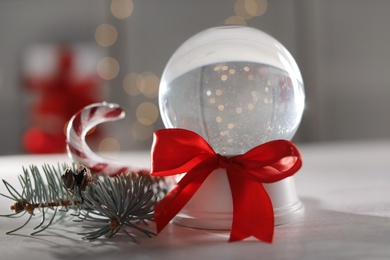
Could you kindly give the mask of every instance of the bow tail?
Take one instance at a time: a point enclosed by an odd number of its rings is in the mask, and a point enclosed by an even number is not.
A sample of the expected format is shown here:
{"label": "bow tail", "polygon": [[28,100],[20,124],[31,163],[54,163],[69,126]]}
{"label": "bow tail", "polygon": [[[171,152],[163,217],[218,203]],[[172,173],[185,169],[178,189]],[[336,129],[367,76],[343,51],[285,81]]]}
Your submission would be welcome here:
{"label": "bow tail", "polygon": [[233,219],[229,242],[242,240],[248,237],[253,236],[262,241],[272,243],[274,228],[274,215],[272,203],[266,191],[261,183],[256,181],[244,178],[236,173],[228,173],[228,178],[232,194],[233,202]]}
{"label": "bow tail", "polygon": [[202,163],[198,165],[189,171],[155,207],[154,219],[156,223],[157,233],[159,233],[175,216],[186,204],[196,192],[204,181],[208,176],[215,168],[215,166],[210,165],[209,161],[206,161],[206,163]]}

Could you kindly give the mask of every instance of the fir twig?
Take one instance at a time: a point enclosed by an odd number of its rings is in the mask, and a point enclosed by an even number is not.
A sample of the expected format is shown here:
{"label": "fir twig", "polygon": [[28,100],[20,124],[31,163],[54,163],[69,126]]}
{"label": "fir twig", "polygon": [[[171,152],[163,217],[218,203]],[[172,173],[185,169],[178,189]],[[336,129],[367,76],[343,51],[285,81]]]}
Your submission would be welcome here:
{"label": "fir twig", "polygon": [[[148,174],[131,172],[112,177],[96,173],[91,175],[89,169],[82,166],[60,164],[56,166],[42,165],[43,174],[34,164],[28,168],[23,168],[23,173],[18,177],[21,188],[21,193],[4,179],[3,183],[9,194],[0,194],[1,196],[14,201],[10,208],[14,213],[0,216],[13,218],[28,215],[27,220],[20,226],[6,233],[11,234],[27,226],[34,216],[40,215],[41,219],[38,225],[34,227],[31,235],[35,235],[45,230],[53,224],[56,219],[63,217],[69,213],[69,209],[75,210],[78,214],[69,214],[79,218],[73,221],[88,222],[89,226],[83,226],[87,231],[78,233],[82,235],[82,239],[92,240],[103,236],[110,237],[121,231],[129,236],[131,240],[136,242],[136,233],[140,232],[149,237],[154,236],[154,233],[139,225],[140,221],[145,225],[147,220],[153,220],[154,205],[166,194],[170,187],[170,183],[166,182],[163,178],[154,178]],[[51,216],[47,217],[50,210]]]}
{"label": "fir twig", "polygon": [[150,237],[156,234],[134,224],[136,222],[148,220],[152,220],[153,216],[154,205],[158,198],[153,191],[151,180],[146,178],[141,175],[129,174],[123,174],[114,178],[102,176],[101,180],[88,188],[85,194],[85,204],[92,210],[83,210],[80,217],[83,221],[92,222],[94,225],[84,227],[93,231],[80,233],[84,239],[92,239],[103,236],[112,236],[121,230],[135,241],[134,234],[130,233],[125,230],[126,226],[140,231]]}
{"label": "fir twig", "polygon": [[[41,222],[34,228],[35,232],[31,233],[33,235],[41,232],[51,225],[56,215],[56,210],[54,210],[54,214],[47,224],[45,226],[47,211],[59,207],[74,205],[73,199],[71,197],[64,187],[62,183],[60,174],[54,174],[62,171],[59,164],[57,169],[46,165],[43,166],[44,175],[48,181],[44,181],[44,179],[37,167],[32,165],[27,169],[23,167],[23,174],[19,175],[19,182],[22,188],[22,192],[19,192],[10,184],[7,181],[3,180],[4,185],[10,195],[7,195],[0,193],[3,196],[14,201],[10,208],[14,213],[10,215],[14,217],[23,215],[26,213],[30,214],[26,221],[19,227],[9,231],[5,234],[11,234],[25,227],[30,221],[37,211],[41,213]],[[57,196],[60,192],[61,197]],[[67,166],[63,165],[63,169]],[[7,217],[8,215],[0,215]]]}

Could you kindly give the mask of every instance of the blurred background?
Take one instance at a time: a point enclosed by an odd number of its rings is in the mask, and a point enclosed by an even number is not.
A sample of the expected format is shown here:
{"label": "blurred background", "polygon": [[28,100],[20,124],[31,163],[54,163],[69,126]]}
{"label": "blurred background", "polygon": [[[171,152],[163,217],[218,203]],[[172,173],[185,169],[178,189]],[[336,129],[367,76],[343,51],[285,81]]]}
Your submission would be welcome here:
{"label": "blurred background", "polygon": [[98,152],[118,152],[136,149],[150,149],[153,131],[164,127],[158,111],[158,86],[162,72],[171,55],[186,39],[207,28],[225,24],[242,24],[263,30],[277,39],[289,50],[298,63],[304,80],[306,96],[306,106],[301,125],[294,139],[297,143],[331,142],[390,138],[390,64],[390,15],[390,0],[213,0],[209,1],[183,0],[0,0],[0,155],[32,153],[53,153],[64,152],[65,129],[67,122],[73,114],[85,105],[95,102],[106,101],[120,104],[126,112],[126,119],[101,125],[88,137],[91,147]]}

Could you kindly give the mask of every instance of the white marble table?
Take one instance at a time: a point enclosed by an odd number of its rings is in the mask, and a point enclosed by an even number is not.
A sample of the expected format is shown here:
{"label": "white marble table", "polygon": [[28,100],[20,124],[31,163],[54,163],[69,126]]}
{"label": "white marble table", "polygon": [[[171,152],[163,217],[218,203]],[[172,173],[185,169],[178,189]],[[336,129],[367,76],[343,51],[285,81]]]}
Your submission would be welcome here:
{"label": "white marble table", "polygon": [[[274,244],[267,244],[252,239],[231,243],[226,242],[230,233],[185,228],[171,224],[156,237],[139,239],[139,244],[132,243],[122,236],[90,242],[80,240],[80,236],[75,234],[79,227],[59,223],[37,236],[29,236],[32,226],[27,227],[14,235],[5,235],[4,233],[22,222],[22,219],[0,218],[0,259],[95,259],[187,259],[307,259],[390,259],[390,140],[380,140],[352,143],[345,143],[298,145],[302,153],[304,165],[295,177],[298,194],[306,209],[305,217],[299,221],[275,227]],[[0,178],[12,182],[16,180],[16,176],[21,173],[22,166],[45,163],[70,162],[66,155],[12,156],[0,157]],[[121,158],[128,158],[130,163],[141,166],[148,166],[149,157],[147,153],[129,153]],[[2,197],[0,201],[0,214],[8,213],[10,201]],[[0,192],[6,193],[4,186],[0,183]]]}

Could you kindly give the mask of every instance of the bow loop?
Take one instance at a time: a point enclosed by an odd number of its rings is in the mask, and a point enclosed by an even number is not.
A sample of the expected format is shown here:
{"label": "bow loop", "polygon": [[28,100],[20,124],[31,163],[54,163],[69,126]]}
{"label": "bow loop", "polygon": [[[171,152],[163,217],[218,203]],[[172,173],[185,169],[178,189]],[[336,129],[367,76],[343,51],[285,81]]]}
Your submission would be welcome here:
{"label": "bow loop", "polygon": [[236,156],[235,159],[240,166],[240,168],[248,177],[264,183],[270,183],[282,180],[287,177],[292,176],[295,172],[299,170],[302,165],[301,156],[298,150],[290,141],[284,140],[274,140],[258,146],[241,155]]}
{"label": "bow loop", "polygon": [[160,176],[165,176],[178,174],[186,172],[201,162],[215,155],[215,153],[209,144],[200,136],[194,132],[182,129],[162,129],[164,130],[159,130],[154,133],[154,138],[152,147],[151,162],[151,171],[153,175]]}

